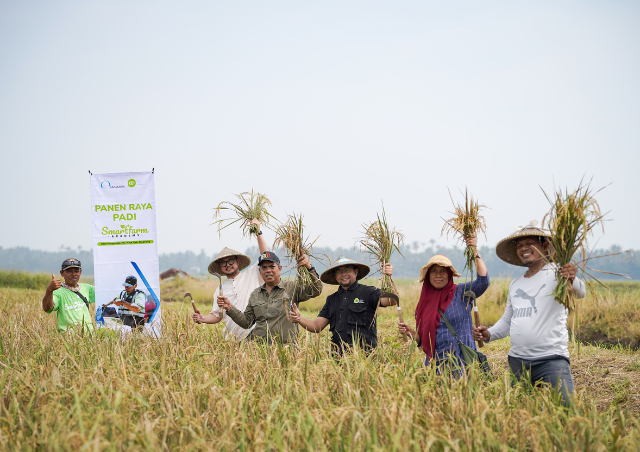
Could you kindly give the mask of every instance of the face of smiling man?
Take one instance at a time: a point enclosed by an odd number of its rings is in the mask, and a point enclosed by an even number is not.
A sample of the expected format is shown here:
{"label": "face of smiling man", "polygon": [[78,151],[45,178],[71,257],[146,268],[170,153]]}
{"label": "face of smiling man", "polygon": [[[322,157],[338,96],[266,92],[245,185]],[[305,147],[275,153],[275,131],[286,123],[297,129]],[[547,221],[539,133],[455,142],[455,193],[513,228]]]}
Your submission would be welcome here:
{"label": "face of smiling man", "polygon": [[516,252],[518,257],[525,266],[530,267],[538,264],[544,260],[544,256],[548,256],[549,242],[545,240],[542,244],[538,237],[525,237],[516,241]]}
{"label": "face of smiling man", "polygon": [[350,265],[348,265],[337,268],[334,273],[336,280],[343,288],[349,288],[356,281],[358,273],[358,269]]}

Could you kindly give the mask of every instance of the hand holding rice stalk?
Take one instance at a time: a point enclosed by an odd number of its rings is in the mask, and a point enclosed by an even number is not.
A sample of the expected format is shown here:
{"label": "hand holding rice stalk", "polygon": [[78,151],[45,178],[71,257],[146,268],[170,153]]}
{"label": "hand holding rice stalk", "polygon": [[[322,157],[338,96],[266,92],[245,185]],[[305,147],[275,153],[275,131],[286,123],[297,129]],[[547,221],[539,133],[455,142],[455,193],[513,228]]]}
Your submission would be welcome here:
{"label": "hand holding rice stalk", "polygon": [[[593,193],[589,183],[585,184],[581,181],[577,189],[571,193],[558,189],[551,196],[542,190],[552,207],[543,220],[543,225],[547,227],[551,235],[550,243],[554,251],[551,258],[556,264],[556,278],[558,282],[553,297],[571,311],[576,308],[576,300],[575,293],[569,280],[561,275],[561,268],[568,263],[575,265],[577,272],[583,276],[588,276],[604,287],[605,285],[589,273],[587,269],[598,272],[620,276],[629,276],[621,274],[596,270],[585,265],[589,260],[606,256],[587,257],[587,236],[593,233],[593,228],[600,227],[604,233],[604,214],[601,213],[599,205],[594,196],[601,191],[604,187]],[[577,262],[572,259],[577,252],[583,256],[581,261]],[[629,251],[625,251],[621,253],[612,253],[605,256],[618,255]]]}
{"label": "hand holding rice stalk", "polygon": [[222,210],[231,210],[235,214],[236,218],[220,219],[211,224],[217,225],[219,234],[221,230],[238,222],[241,222],[240,226],[243,232],[243,236],[257,236],[259,231],[257,225],[251,224],[251,220],[258,220],[262,225],[269,226],[269,219],[277,220],[266,210],[272,206],[270,200],[263,194],[257,192],[251,191],[251,192],[244,192],[239,195],[235,195],[240,201],[236,204],[232,202],[221,202],[214,210],[214,219],[220,217]]}
{"label": "hand holding rice stalk", "polygon": [[[464,194],[465,199],[464,204],[460,204],[456,205],[449,190],[450,197],[454,206],[453,218],[446,220],[440,235],[446,234],[447,238],[451,233],[457,236],[462,243],[471,238],[477,238],[479,232],[483,233],[486,240],[486,220],[479,212],[486,207],[473,200],[466,187]],[[465,249],[464,254],[466,261],[463,271],[468,269],[473,275],[473,268],[476,262],[477,254],[476,248],[468,245]]]}
{"label": "hand holding rice stalk", "polygon": [[382,211],[382,215],[377,214],[377,220],[369,224],[363,224],[364,232],[364,236],[359,241],[360,245],[369,253],[373,261],[380,266],[381,275],[380,282],[380,288],[382,292],[387,292],[397,294],[398,292],[392,277],[384,272],[385,265],[389,263],[394,250],[404,257],[398,248],[404,242],[405,236],[388,225],[385,211],[383,206]]}
{"label": "hand holding rice stalk", "polygon": [[[284,249],[287,258],[297,261],[303,256],[306,255],[319,261],[320,259],[313,255],[312,248],[313,244],[317,241],[318,237],[311,243],[305,240],[304,233],[303,216],[294,214],[289,215],[285,223],[278,226],[275,231],[275,238],[273,246],[275,248],[281,245]],[[312,276],[308,269],[304,266],[297,266],[296,286],[307,286],[312,285],[316,282],[316,278]]]}

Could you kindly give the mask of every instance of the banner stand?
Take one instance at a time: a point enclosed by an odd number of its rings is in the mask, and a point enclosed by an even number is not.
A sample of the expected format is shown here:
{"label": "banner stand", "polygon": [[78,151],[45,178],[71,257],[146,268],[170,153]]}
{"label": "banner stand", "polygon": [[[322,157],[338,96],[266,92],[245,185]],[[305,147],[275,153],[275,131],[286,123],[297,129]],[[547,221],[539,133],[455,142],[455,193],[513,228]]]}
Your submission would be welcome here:
{"label": "banner stand", "polygon": [[153,172],[90,174],[95,289],[96,299],[96,323],[99,328],[110,328],[127,335],[137,325],[146,333],[159,338],[161,334],[161,312],[156,220],[155,184]]}

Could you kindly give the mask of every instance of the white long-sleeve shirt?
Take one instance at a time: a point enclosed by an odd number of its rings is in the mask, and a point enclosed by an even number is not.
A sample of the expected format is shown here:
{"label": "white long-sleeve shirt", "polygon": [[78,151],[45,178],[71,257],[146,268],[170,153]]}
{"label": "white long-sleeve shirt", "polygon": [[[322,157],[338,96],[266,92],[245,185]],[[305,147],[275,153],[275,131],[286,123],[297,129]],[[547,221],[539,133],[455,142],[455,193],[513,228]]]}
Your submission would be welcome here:
{"label": "white long-sleeve shirt", "polygon": [[[512,281],[509,289],[507,303],[503,316],[493,327],[489,328],[490,342],[511,335],[511,348],[508,355],[519,358],[531,360],[552,355],[559,355],[569,358],[568,345],[568,333],[567,326],[568,310],[554,299],[553,294],[557,284],[555,273],[555,264],[547,264],[537,273],[528,279],[522,276]],[[575,277],[573,284],[577,298],[583,298],[587,294],[584,282]]]}
{"label": "white long-sleeve shirt", "polygon": [[[254,264],[241,272],[233,279],[227,278],[222,283],[223,295],[228,298],[232,305],[242,312],[244,312],[248,303],[249,297],[253,291],[264,283],[257,264]],[[223,310],[222,320],[226,323],[224,331],[225,338],[234,337],[239,341],[247,337],[253,329],[255,325],[248,329],[243,329],[238,325],[228,316],[226,311]],[[220,309],[217,303],[220,288],[218,287],[214,293],[213,297],[214,301],[211,313],[220,317]]]}

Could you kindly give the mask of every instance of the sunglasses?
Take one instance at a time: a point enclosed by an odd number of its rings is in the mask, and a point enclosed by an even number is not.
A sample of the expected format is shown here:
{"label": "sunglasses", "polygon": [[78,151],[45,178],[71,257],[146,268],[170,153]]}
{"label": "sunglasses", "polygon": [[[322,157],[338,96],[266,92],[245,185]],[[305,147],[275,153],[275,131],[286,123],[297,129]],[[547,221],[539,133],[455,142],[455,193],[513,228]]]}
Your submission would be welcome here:
{"label": "sunglasses", "polygon": [[75,259],[68,259],[63,262],[61,267],[63,269],[67,268],[71,266],[76,266],[81,267],[81,263],[79,260]]}

